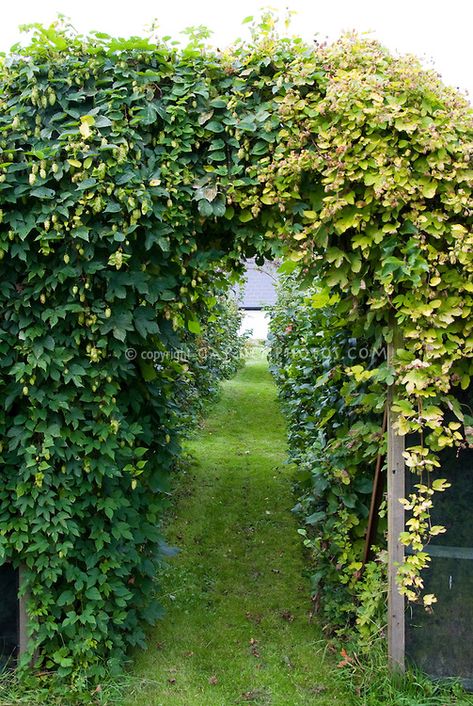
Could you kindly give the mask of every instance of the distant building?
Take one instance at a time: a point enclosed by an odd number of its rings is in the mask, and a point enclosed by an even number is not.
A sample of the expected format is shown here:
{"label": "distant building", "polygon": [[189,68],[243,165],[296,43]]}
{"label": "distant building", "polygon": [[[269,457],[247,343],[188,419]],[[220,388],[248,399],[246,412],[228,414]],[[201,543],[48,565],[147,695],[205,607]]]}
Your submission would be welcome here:
{"label": "distant building", "polygon": [[253,339],[266,340],[268,332],[268,315],[263,308],[272,305],[276,302],[277,265],[273,262],[265,262],[263,266],[258,266],[253,258],[247,260],[245,278],[243,284],[235,289],[239,307],[245,311],[240,332],[251,330]]}

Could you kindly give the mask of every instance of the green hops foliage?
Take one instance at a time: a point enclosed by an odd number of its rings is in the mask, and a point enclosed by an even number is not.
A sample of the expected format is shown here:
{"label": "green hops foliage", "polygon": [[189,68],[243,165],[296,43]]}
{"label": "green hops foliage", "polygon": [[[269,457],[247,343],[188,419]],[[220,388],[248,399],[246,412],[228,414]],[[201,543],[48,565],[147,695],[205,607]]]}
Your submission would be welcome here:
{"label": "green hops foliage", "polygon": [[[201,49],[197,35],[183,51],[145,39],[118,40],[99,34],[83,38],[60,26],[36,27],[30,47],[17,49],[0,66],[0,227],[1,377],[0,559],[24,565],[32,637],[31,649],[46,668],[58,668],[60,675],[100,674],[105,661],[119,661],[130,645],[144,643],[143,622],[153,622],[159,613],[153,581],[163,553],[159,524],[167,498],[167,477],[179,452],[180,413],[175,402],[185,371],[181,362],[168,357],[160,367],[150,363],[142,353],[176,348],[176,340],[200,335],[229,269],[239,270],[242,256],[274,257],[284,251],[311,277],[316,270],[325,290],[339,297],[337,316],[344,317],[347,331],[360,325],[387,339],[395,317],[405,339],[394,370],[378,373],[397,380],[401,431],[425,427],[430,450],[455,442],[459,432],[443,423],[442,406],[452,401],[451,388],[468,385],[471,372],[472,236],[472,113],[466,102],[411,60],[392,58],[378,43],[349,36],[331,46],[310,48],[297,40],[278,39],[267,21],[253,43],[219,53]],[[418,454],[409,458],[415,471]]]}
{"label": "green hops foliage", "polygon": [[[376,596],[383,593],[382,572],[370,566],[370,591],[364,592],[364,582],[359,580],[377,455],[385,452],[385,440],[382,433],[383,409],[386,397],[381,371],[386,367],[385,348],[376,338],[374,329],[366,329],[363,325],[347,328],[347,321],[338,311],[339,300],[316,285],[302,287],[294,274],[280,278],[278,301],[272,309],[270,328],[270,363],[287,421],[290,458],[297,466],[295,511],[301,522],[300,531],[310,559],[313,596],[332,627],[342,630],[357,619],[363,636],[377,628],[372,602],[364,607],[363,601],[373,593],[374,577],[378,577]],[[372,541],[380,549],[385,548],[385,519],[378,522],[378,534]],[[382,618],[382,601],[376,601],[377,618]]]}

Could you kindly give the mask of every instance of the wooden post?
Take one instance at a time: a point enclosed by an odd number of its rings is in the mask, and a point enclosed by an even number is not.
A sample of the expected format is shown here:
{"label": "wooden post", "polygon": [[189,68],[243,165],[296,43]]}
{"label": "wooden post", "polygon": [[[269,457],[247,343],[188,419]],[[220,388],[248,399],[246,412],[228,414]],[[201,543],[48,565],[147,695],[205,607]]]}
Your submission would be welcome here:
{"label": "wooden post", "polygon": [[[23,656],[27,650],[28,646],[28,618],[26,608],[27,595],[19,596],[19,640],[18,655],[20,659]],[[19,573],[19,578],[18,582],[19,590],[23,582],[23,570],[20,566]]]}
{"label": "wooden post", "polygon": [[[403,454],[405,447],[404,438],[395,433],[393,426],[397,415],[392,411],[393,395],[393,387],[389,385],[387,399],[388,412],[387,425],[387,493],[388,515],[388,657],[390,670],[404,672],[405,644],[405,614],[404,597],[400,595],[396,581],[397,568],[404,560],[404,548],[399,539],[400,534],[404,529],[405,522],[404,509],[398,499],[405,497],[405,464]],[[392,343],[388,344],[387,356],[388,364],[392,363],[396,348],[398,347],[399,339],[395,329]]]}

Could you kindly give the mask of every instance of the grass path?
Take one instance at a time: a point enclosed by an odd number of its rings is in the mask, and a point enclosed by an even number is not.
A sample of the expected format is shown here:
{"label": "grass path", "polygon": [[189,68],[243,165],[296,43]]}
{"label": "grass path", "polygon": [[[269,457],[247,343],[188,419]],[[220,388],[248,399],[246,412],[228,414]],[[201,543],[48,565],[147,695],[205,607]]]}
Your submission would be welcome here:
{"label": "grass path", "polygon": [[255,361],[248,363],[235,379],[225,384],[222,397],[195,438],[187,446],[195,462],[186,475],[169,528],[168,541],[182,548],[179,555],[172,560],[164,581],[166,616],[152,635],[149,650],[139,656],[134,671],[140,685],[128,697],[127,706],[229,706],[237,703],[278,706],[347,706],[351,699],[335,684],[332,667],[324,656],[325,645],[318,625],[309,622],[309,587],[303,575],[303,560],[295,522],[290,510],[292,504],[290,471],[285,465],[285,433],[276,398],[276,392],[264,361]]}

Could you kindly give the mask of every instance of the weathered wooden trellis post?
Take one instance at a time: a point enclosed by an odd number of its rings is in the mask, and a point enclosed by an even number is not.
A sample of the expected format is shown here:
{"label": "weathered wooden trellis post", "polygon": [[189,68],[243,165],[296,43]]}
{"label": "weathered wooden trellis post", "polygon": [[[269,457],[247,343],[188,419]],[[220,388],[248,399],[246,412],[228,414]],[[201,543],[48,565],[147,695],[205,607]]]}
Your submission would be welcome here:
{"label": "weathered wooden trellis post", "polygon": [[[393,393],[393,385],[388,387],[387,404],[388,411],[387,424],[387,495],[388,517],[388,656],[390,668],[395,671],[403,671],[405,655],[405,611],[404,598],[399,592],[396,580],[398,566],[404,561],[404,548],[399,539],[401,533],[404,529],[405,517],[404,509],[399,500],[405,496],[405,465],[403,453],[405,449],[404,437],[398,435],[394,428],[396,414],[392,411]],[[387,363],[391,366],[399,341],[398,330],[394,327],[393,340],[387,347]]]}

